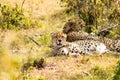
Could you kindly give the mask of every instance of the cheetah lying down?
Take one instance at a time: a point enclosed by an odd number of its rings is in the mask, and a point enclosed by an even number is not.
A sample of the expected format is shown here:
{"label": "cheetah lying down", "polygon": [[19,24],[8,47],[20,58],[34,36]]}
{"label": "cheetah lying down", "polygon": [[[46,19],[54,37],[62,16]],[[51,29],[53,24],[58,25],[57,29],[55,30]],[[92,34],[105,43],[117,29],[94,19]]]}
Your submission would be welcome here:
{"label": "cheetah lying down", "polygon": [[87,33],[82,31],[82,29],[85,25],[84,21],[83,21],[79,19],[72,19],[68,20],[68,22],[64,25],[63,29],[63,33],[67,35],[67,37],[66,41],[71,42],[81,40],[93,40],[98,41],[104,43],[106,47],[110,50],[114,52],[120,53],[120,40],[118,39],[111,39],[109,38],[96,35],[90,34]]}
{"label": "cheetah lying down", "polygon": [[84,54],[93,55],[94,53],[98,53],[100,55],[104,53],[109,52],[109,51],[104,44],[99,42],[100,41],[88,40],[81,40],[73,42],[67,42],[66,39],[66,35],[61,32],[56,32],[51,34],[52,42],[52,50],[54,54],[59,55],[79,55]]}
{"label": "cheetah lying down", "polygon": [[[80,45],[73,42],[74,43],[68,43],[68,45],[63,47],[58,50],[61,51],[57,54],[68,55],[77,55],[84,54],[93,55],[95,53],[99,53],[99,55],[103,55],[102,54],[110,51],[107,49],[106,50],[106,46],[104,44],[100,43],[95,43],[98,45],[91,44],[93,45],[89,44],[91,45],[87,44],[87,46],[85,43],[81,43],[82,42],[84,41],[77,41],[80,42],[81,44]],[[93,41],[92,43],[94,43]],[[88,42],[89,42],[89,41],[88,40]]]}

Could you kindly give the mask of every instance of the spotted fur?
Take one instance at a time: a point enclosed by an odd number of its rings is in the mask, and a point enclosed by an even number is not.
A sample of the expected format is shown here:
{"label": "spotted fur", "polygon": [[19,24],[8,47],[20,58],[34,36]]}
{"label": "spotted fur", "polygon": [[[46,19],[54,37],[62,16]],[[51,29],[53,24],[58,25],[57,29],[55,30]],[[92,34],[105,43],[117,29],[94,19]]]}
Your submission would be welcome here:
{"label": "spotted fur", "polygon": [[74,54],[72,55],[77,54],[84,54],[93,55],[95,53],[99,53],[100,55],[108,51],[108,50],[104,44],[99,42],[100,41],[88,40],[81,40],[73,42],[68,42],[67,43],[66,38],[65,34],[64,34],[60,32],[55,32],[57,33],[52,34],[52,47],[53,45],[52,49],[55,53],[56,54],[61,54],[70,55]]}
{"label": "spotted fur", "polygon": [[[63,29],[63,34],[64,32],[67,36],[67,37],[66,41],[71,42],[82,40],[91,40],[100,41],[100,42],[105,44],[107,48],[111,50],[112,51],[120,52],[120,40],[116,40],[104,37],[101,37],[96,35],[88,34],[84,32],[80,31],[82,26],[78,25],[76,20],[76,23],[75,20],[71,20],[67,22]],[[75,26],[67,25],[69,24],[72,23],[77,24]]]}
{"label": "spotted fur", "polygon": [[88,34],[81,32],[72,32],[68,34],[67,35],[67,40],[68,42],[72,42],[82,40],[93,40],[98,41],[105,44],[107,48],[111,50],[112,51],[120,52],[120,40],[108,39],[110,38],[103,37],[105,38],[102,37],[90,34]]}

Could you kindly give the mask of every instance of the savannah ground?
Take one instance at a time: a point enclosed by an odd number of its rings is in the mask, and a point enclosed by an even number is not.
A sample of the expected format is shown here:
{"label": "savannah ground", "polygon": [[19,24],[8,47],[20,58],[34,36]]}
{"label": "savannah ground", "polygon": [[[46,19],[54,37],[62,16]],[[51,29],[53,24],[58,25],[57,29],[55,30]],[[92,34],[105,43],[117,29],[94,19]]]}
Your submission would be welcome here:
{"label": "savannah ground", "polygon": [[[23,5],[24,14],[37,22],[34,24],[32,28],[26,29],[22,29],[17,31],[13,30],[1,30],[0,33],[0,80],[111,80],[114,75],[114,72],[116,68],[116,64],[120,57],[120,55],[108,54],[106,54],[101,57],[96,55],[92,56],[81,56],[77,57],[69,56],[53,56],[49,47],[51,38],[50,37],[50,33],[56,31],[62,31],[62,29],[65,23],[69,18],[74,17],[73,15],[69,16],[64,13],[64,7],[60,7],[59,0],[25,0],[24,4]],[[26,65],[27,69],[28,70],[24,71],[23,70],[23,66],[27,63],[33,64],[31,63],[33,63],[35,59],[42,59],[40,58],[44,58],[45,65],[44,67],[40,67],[39,69],[35,67]],[[16,2],[20,7],[23,1],[21,0],[0,0],[1,4],[6,4],[11,6],[15,6]],[[32,36],[41,46],[36,45],[33,41],[29,39],[29,36]]]}

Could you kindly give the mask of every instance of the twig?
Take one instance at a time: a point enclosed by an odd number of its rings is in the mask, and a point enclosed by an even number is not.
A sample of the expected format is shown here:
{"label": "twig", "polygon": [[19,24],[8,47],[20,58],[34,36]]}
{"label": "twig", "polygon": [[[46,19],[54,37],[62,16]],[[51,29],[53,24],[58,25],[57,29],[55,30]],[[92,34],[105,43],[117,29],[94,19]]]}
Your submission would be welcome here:
{"label": "twig", "polygon": [[103,30],[98,31],[98,35],[105,31],[108,31],[112,29],[117,27],[119,25],[120,25],[120,24],[116,24],[117,25],[110,25],[110,27],[102,29]]}
{"label": "twig", "polygon": [[34,38],[27,35],[29,39],[33,41],[37,46],[41,47],[41,46],[38,42],[33,39]]}
{"label": "twig", "polygon": [[91,79],[92,77],[92,75],[88,72],[84,70],[82,70],[83,73],[89,76],[90,76]]}

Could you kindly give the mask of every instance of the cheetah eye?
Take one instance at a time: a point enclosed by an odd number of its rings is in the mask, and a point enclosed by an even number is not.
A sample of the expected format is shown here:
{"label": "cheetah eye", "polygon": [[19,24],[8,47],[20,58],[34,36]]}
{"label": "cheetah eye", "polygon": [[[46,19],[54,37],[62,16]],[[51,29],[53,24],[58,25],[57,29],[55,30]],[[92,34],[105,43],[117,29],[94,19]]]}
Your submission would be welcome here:
{"label": "cheetah eye", "polygon": [[57,36],[54,37],[57,38]]}
{"label": "cheetah eye", "polygon": [[64,36],[61,37],[64,38]]}

